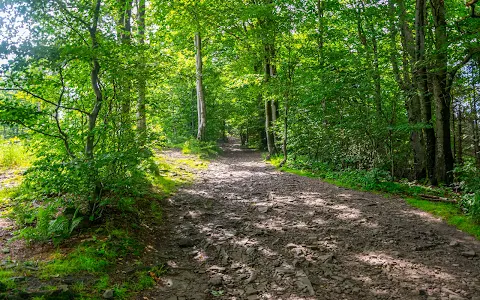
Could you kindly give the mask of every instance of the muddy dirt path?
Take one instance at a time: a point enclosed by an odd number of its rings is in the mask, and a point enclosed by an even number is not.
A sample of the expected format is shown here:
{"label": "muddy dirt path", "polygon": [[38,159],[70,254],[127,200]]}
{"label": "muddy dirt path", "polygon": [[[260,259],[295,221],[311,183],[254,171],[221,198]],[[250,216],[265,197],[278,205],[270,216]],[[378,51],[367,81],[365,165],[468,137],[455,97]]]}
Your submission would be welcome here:
{"label": "muddy dirt path", "polygon": [[156,229],[159,234],[150,247],[159,262],[168,262],[169,269],[162,282],[156,288],[138,296],[139,299],[165,299],[169,300],[200,299],[436,299],[480,299],[480,242],[433,217],[410,207],[400,199],[389,199],[373,194],[344,189],[317,180],[279,172],[262,161],[259,153],[230,147],[204,171],[199,174],[196,183],[183,189],[168,201],[165,210],[165,224]]}

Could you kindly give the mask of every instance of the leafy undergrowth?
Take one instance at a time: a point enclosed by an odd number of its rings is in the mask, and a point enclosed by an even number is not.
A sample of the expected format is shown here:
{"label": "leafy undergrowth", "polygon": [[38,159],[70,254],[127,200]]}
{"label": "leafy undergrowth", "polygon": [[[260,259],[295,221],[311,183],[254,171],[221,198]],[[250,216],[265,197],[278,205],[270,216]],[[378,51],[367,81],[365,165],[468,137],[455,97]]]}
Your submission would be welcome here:
{"label": "leafy undergrowth", "polygon": [[[92,226],[78,227],[73,236],[54,244],[50,241],[41,243],[33,239],[30,233],[39,231],[31,227],[18,231],[16,239],[21,236],[31,247],[15,248],[17,240],[13,239],[0,251],[10,252],[10,247],[17,256],[5,255],[0,264],[0,297],[8,295],[40,299],[98,299],[103,297],[105,293],[112,294],[117,299],[124,299],[133,297],[135,293],[154,286],[166,271],[163,263],[149,260],[147,248],[155,234],[151,229],[163,222],[162,204],[165,199],[174,193],[180,186],[192,182],[194,178],[193,170],[207,167],[207,163],[195,157],[169,157],[156,155],[152,172],[147,172],[151,186],[146,187],[142,197],[121,199],[122,204],[108,210],[108,217]],[[15,188],[0,190],[0,209],[11,216],[15,213],[10,199],[15,192]],[[40,247],[41,251],[30,254],[30,252]]]}
{"label": "leafy undergrowth", "polygon": [[407,203],[412,206],[432,214],[443,219],[449,224],[454,226],[461,230],[474,236],[480,240],[480,224],[472,217],[464,213],[458,204],[435,201],[435,202],[419,199],[420,195],[427,195],[439,197],[451,198],[457,200],[460,198],[458,194],[454,193],[449,189],[440,187],[436,188],[425,186],[419,184],[406,181],[395,182],[390,180],[388,173],[380,170],[370,170],[372,171],[352,169],[339,171],[330,169],[327,165],[321,164],[309,164],[298,162],[294,163],[290,161],[283,167],[278,167],[283,157],[275,157],[270,160],[270,163],[282,171],[312,178],[319,178],[328,183],[347,188],[352,189],[373,192],[378,192],[386,196],[399,196],[405,198]]}
{"label": "leafy undergrowth", "polygon": [[31,163],[32,157],[29,153],[25,147],[18,138],[13,138],[6,140],[0,140],[0,170],[22,168],[27,168]]}

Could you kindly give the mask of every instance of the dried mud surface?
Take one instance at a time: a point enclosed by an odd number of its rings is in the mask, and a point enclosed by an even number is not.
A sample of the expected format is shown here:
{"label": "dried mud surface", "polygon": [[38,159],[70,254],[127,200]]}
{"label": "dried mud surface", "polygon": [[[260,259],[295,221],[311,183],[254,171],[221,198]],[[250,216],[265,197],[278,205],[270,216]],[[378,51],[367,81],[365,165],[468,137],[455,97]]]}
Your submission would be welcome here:
{"label": "dried mud surface", "polygon": [[480,242],[428,214],[410,207],[402,200],[337,187],[318,180],[280,172],[263,162],[259,153],[232,146],[226,148],[222,156],[212,162],[207,170],[200,171],[194,184],[184,188],[166,202],[165,209],[165,222],[156,229],[158,233],[149,246],[156,260],[166,262],[169,270],[160,284],[153,289],[138,296],[138,299],[162,299],[173,300],[196,299],[446,299],[480,299]]}

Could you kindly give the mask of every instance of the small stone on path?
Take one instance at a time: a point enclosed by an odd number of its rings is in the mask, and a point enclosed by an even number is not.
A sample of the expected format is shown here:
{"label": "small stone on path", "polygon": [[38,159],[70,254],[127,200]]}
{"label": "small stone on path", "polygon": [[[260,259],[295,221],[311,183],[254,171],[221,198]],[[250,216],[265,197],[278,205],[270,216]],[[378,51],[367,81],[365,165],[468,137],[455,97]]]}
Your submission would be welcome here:
{"label": "small stone on path", "polygon": [[108,289],[104,292],[103,297],[105,299],[112,299],[114,296],[114,291],[112,289]]}
{"label": "small stone on path", "polygon": [[253,286],[249,285],[248,287],[247,285],[245,292],[247,296],[254,295],[258,294],[257,293],[257,291]]}
{"label": "small stone on path", "polygon": [[455,240],[450,242],[449,246],[454,247],[455,247],[459,245],[459,242]]}
{"label": "small stone on path", "polygon": [[223,282],[223,275],[221,274],[217,274],[211,278],[210,279],[208,283],[211,285],[216,286],[218,286],[222,284]]}
{"label": "small stone on path", "polygon": [[260,206],[259,208],[258,206],[258,211],[261,213],[267,213],[269,209],[269,207],[267,206]]}
{"label": "small stone on path", "polygon": [[476,255],[475,251],[471,250],[467,251],[465,251],[461,253],[461,255],[468,258],[469,257],[475,257]]}
{"label": "small stone on path", "polygon": [[188,238],[183,238],[179,240],[177,244],[178,244],[179,247],[184,248],[193,247],[195,244],[193,240]]}

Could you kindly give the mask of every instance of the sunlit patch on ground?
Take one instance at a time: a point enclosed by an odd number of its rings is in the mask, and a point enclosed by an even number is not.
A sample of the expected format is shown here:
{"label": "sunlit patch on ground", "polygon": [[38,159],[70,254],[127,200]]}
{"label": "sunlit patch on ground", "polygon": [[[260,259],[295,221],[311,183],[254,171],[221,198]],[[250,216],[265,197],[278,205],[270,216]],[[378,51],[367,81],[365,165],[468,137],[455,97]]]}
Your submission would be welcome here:
{"label": "sunlit patch on ground", "polygon": [[287,224],[287,221],[283,218],[276,216],[278,217],[271,218],[267,220],[260,222],[255,223],[256,228],[271,230],[282,231],[286,228]]}
{"label": "sunlit patch on ground", "polygon": [[455,276],[441,270],[441,268],[431,268],[419,263],[415,263],[401,258],[395,258],[384,253],[372,252],[364,254],[359,254],[356,256],[360,261],[371,265],[382,266],[384,271],[385,272],[399,280],[422,281],[430,281],[435,278],[444,281],[452,281],[456,280]]}
{"label": "sunlit patch on ground", "polygon": [[417,210],[413,210],[413,209],[411,210],[405,210],[402,212],[406,215],[414,215],[420,217],[426,221],[431,222],[437,223],[441,223],[443,222],[442,219],[434,216],[433,215],[423,211]]}

